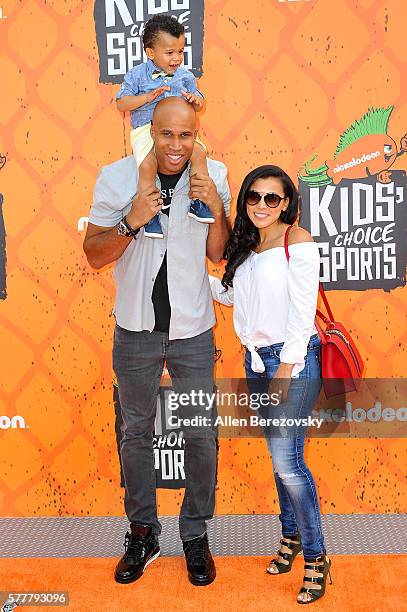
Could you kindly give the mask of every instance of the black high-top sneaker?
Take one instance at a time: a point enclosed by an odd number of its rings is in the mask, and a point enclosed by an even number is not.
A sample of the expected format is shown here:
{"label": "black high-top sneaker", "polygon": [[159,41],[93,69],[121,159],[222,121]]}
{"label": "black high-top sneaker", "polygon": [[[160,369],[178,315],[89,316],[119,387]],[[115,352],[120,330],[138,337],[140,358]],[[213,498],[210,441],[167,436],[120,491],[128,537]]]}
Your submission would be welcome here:
{"label": "black high-top sneaker", "polygon": [[158,539],[152,532],[151,525],[135,524],[130,525],[131,532],[126,533],[124,545],[125,549],[125,553],[117,565],[115,573],[115,580],[120,583],[130,583],[135,581],[142,576],[147,566],[159,556],[160,552]]}
{"label": "black high-top sneaker", "polygon": [[188,573],[188,577],[191,583],[196,586],[202,586],[207,585],[213,582],[216,576],[216,571],[215,566],[209,547],[207,534],[205,533],[204,535],[189,541],[183,542],[183,547],[187,565]]}

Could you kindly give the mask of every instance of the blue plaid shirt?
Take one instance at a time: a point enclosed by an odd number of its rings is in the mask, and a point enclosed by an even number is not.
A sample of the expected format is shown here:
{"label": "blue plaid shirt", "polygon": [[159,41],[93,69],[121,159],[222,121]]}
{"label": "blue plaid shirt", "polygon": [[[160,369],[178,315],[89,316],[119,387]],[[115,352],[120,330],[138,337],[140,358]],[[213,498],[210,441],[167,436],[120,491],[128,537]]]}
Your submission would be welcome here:
{"label": "blue plaid shirt", "polygon": [[196,79],[191,72],[182,67],[177,68],[172,78],[159,77],[153,81],[152,76],[153,70],[159,70],[149,58],[146,62],[134,67],[126,74],[122,85],[116,96],[116,101],[124,96],[134,96],[149,92],[161,86],[169,86],[171,91],[166,91],[152,102],[141,107],[135,110],[131,111],[131,124],[134,129],[151,122],[153,111],[158,101],[166,97],[174,96],[181,97],[181,92],[184,91],[203,97],[202,93],[197,89]]}

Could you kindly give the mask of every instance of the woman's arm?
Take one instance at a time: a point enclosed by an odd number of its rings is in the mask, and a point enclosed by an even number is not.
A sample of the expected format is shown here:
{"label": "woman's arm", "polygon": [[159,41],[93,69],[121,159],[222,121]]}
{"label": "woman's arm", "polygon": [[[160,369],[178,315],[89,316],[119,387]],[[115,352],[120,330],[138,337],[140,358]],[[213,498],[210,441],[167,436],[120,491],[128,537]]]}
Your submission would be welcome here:
{"label": "woman's arm", "polygon": [[226,290],[221,283],[220,279],[214,276],[208,275],[213,299],[218,302],[224,305],[231,306],[233,305],[233,288],[230,287]]}
{"label": "woman's arm", "polygon": [[303,370],[307,346],[313,329],[318,295],[320,262],[318,246],[307,231],[297,226],[289,234],[289,247],[290,257],[288,267],[288,284],[289,302],[288,317],[286,329],[286,338],[280,356],[281,363],[275,377],[290,377]]}

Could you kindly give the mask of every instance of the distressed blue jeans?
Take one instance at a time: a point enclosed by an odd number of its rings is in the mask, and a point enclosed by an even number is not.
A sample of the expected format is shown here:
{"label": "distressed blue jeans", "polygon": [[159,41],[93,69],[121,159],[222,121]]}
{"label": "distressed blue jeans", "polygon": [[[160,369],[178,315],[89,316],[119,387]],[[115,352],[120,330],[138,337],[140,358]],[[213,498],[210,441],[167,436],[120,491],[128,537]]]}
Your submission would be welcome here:
{"label": "distressed blue jeans", "polygon": [[[304,557],[310,559],[325,553],[317,491],[313,477],[304,460],[304,449],[307,427],[303,425],[295,425],[290,427],[280,426],[275,427],[271,425],[264,428],[267,444],[271,455],[280,508],[279,518],[282,525],[282,535],[288,537],[300,532],[303,548]],[[292,419],[306,419],[312,412],[321,388],[320,341],[317,335],[310,338],[304,368],[297,377],[291,379],[287,399],[278,406],[267,407],[261,411],[264,417]],[[270,392],[269,385],[275,374],[280,363],[280,353],[284,343],[278,343],[257,350],[265,366],[265,372],[261,374],[254,372],[251,368],[251,354],[247,351],[245,361],[247,382],[250,393]]]}

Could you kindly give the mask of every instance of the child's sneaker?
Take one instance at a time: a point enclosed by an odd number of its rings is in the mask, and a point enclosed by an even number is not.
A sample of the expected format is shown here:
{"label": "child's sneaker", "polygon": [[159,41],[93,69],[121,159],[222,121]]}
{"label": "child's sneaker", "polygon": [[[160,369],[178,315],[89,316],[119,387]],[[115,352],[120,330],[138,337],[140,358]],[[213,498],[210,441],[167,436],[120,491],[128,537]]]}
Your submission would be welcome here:
{"label": "child's sneaker", "polygon": [[193,218],[197,221],[203,223],[214,223],[215,221],[214,217],[209,208],[206,204],[198,199],[191,201],[189,210],[188,215]]}
{"label": "child's sneaker", "polygon": [[145,236],[153,238],[163,238],[164,236],[158,214],[156,214],[144,227],[144,232]]}

